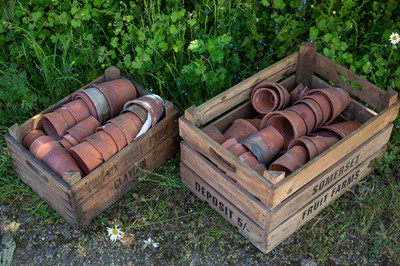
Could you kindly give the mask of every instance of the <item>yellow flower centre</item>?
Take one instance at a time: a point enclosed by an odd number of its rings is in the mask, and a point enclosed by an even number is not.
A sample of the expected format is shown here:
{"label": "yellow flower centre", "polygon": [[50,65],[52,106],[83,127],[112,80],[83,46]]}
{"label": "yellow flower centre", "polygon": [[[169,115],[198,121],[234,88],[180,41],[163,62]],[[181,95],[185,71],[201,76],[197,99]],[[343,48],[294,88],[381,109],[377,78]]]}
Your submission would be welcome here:
{"label": "yellow flower centre", "polygon": [[395,41],[397,40],[397,36],[395,34],[393,37],[392,35],[392,40]]}
{"label": "yellow flower centre", "polygon": [[118,234],[118,230],[114,228],[112,231],[112,233],[113,235],[117,235]]}

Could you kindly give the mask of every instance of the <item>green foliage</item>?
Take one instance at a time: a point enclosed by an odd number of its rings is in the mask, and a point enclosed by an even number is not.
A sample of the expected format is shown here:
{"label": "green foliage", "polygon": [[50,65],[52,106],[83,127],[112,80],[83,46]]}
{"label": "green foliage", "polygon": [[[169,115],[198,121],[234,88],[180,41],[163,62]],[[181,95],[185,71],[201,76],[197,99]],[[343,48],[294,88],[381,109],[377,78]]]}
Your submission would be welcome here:
{"label": "green foliage", "polygon": [[[391,32],[400,32],[400,11],[396,0],[380,1],[369,0],[317,1],[297,0],[277,1],[223,0],[168,1],[155,0],[133,1],[111,1],[89,0],[77,1],[47,0],[21,1],[0,3],[0,115],[0,122],[3,126],[2,132],[15,123],[20,123],[102,74],[105,68],[112,65],[119,67],[125,75],[171,101],[182,111],[193,104],[198,105],[275,62],[298,50],[299,46],[306,41],[314,41],[319,52],[382,88],[391,88],[400,92],[400,56],[399,45],[392,45],[389,40]],[[329,247],[345,241],[350,222],[344,209],[353,208],[359,227],[356,231],[367,239],[369,250],[374,257],[383,252],[400,257],[398,238],[399,203],[395,195],[399,193],[399,188],[396,184],[400,170],[398,166],[400,136],[397,119],[392,139],[393,144],[375,173],[377,177],[367,184],[382,189],[377,192],[364,192],[359,195],[360,206],[334,205],[330,210],[334,218],[339,217],[342,226],[338,235],[335,225],[328,229],[329,240],[321,233],[316,240]],[[139,228],[176,219],[172,216],[181,206],[179,200],[170,195],[184,192],[179,180],[177,168],[172,167],[158,174],[154,174],[142,180],[145,188],[150,185],[156,186],[153,194],[147,196],[133,195],[132,213],[140,212],[144,215],[131,228]],[[17,179],[7,156],[4,151],[1,155],[0,174],[0,200],[10,204],[28,196],[31,200],[23,204],[27,211],[52,219],[57,219],[39,197]],[[328,261],[333,250],[309,247],[321,261]],[[213,241],[219,237],[219,232],[209,231],[196,239]],[[205,215],[200,206],[193,213],[183,217],[193,217],[197,213]]]}

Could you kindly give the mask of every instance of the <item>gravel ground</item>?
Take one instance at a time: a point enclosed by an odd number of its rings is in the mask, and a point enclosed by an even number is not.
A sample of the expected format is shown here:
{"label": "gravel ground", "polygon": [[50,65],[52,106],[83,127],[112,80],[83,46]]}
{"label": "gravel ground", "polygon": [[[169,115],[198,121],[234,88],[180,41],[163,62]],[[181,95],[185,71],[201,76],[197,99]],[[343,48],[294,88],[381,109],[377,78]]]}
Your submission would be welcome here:
{"label": "gravel ground", "polygon": [[[4,227],[14,221],[21,224],[14,237],[16,244],[13,265],[300,265],[304,266],[327,265],[397,265],[389,257],[372,258],[366,249],[365,240],[354,235],[341,244],[331,243],[321,243],[320,248],[331,248],[335,246],[335,250],[330,250],[324,259],[310,244],[310,239],[314,239],[315,245],[319,247],[318,238],[306,232],[314,225],[307,225],[286,240],[268,254],[264,254],[238,234],[233,227],[211,211],[201,218],[204,223],[198,224],[199,230],[184,226],[191,222],[187,219],[178,220],[168,224],[151,226],[126,233],[122,241],[112,242],[106,235],[106,225],[101,224],[102,217],[118,217],[123,220],[127,217],[117,215],[124,211],[124,201],[121,200],[103,213],[88,226],[80,230],[74,229],[61,218],[57,218],[53,221],[39,217],[33,217],[25,214],[15,206],[0,205],[2,235],[4,235]],[[145,247],[143,240],[152,237],[161,244],[156,248]],[[323,219],[320,223],[330,223],[327,219]],[[190,193],[185,194],[196,201]],[[336,242],[335,236],[331,241]],[[214,235],[218,231],[222,233]],[[205,240],[208,244],[204,245]]]}

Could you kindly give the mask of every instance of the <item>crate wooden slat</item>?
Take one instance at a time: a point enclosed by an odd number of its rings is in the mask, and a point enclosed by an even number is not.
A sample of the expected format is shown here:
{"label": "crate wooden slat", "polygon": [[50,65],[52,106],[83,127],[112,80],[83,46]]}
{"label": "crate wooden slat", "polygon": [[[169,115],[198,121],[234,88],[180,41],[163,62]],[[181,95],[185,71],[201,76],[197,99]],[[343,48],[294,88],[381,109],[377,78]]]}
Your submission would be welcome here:
{"label": "crate wooden slat", "polygon": [[[5,137],[9,153],[13,162],[14,168],[19,178],[29,186],[70,224],[77,229],[86,225],[99,214],[113,204],[135,186],[139,177],[150,174],[156,168],[173,156],[179,149],[178,119],[179,113],[176,107],[169,101],[164,102],[165,112],[161,120],[144,134],[128,145],[100,166],[83,178],[69,173],[61,178],[40,161],[33,157],[31,153],[21,145],[24,135],[31,130],[41,127],[40,122],[42,115],[52,111],[71,100],[70,95],[20,125],[15,125],[9,128],[9,132]],[[117,68],[111,67],[105,71],[104,75],[81,88],[82,89],[89,87],[94,83],[99,83],[119,78],[122,76]],[[134,82],[140,96],[150,93],[142,87]]]}
{"label": "crate wooden slat", "polygon": [[[184,141],[181,144],[181,168],[182,182],[198,197],[206,201],[255,245],[263,252],[268,252],[281,242],[333,201],[366,176],[372,170],[370,162],[377,159],[385,152],[393,127],[392,122],[397,118],[400,106],[396,93],[390,89],[384,91],[341,66],[336,64],[317,52],[313,44],[304,44],[299,51],[263,70],[199,106],[189,108],[179,120],[179,132]],[[360,127],[293,173],[287,176],[282,172],[266,171],[261,175],[254,171],[204,133],[202,128],[211,124],[224,132],[236,118],[254,118],[256,113],[249,100],[252,88],[261,81],[279,82],[290,91],[300,82],[312,89],[336,86],[343,88],[351,95],[350,105],[340,114],[339,120],[356,120],[362,123]],[[243,231],[243,224],[248,225]]]}

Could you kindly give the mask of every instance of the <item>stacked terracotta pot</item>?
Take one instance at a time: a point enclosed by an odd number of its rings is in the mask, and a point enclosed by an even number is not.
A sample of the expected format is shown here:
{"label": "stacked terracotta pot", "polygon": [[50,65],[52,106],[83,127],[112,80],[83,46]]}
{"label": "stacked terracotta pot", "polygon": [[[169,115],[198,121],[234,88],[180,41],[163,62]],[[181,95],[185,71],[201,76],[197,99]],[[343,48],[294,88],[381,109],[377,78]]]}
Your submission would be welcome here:
{"label": "stacked terracotta pot", "polygon": [[[204,127],[205,133],[260,174],[266,169],[277,171],[284,171],[288,176],[310,160],[316,157],[337,142],[358,128],[362,124],[357,121],[343,121],[339,122],[337,118],[344,110],[350,102],[350,98],[347,92],[340,88],[309,89],[300,84],[290,92],[277,83],[269,82],[262,82],[253,89],[251,96],[251,102],[255,110],[259,112],[259,118],[247,119],[236,119],[223,133],[213,126]],[[240,159],[245,153],[248,158],[251,154],[257,161]]]}
{"label": "stacked terracotta pot", "polygon": [[37,158],[43,162],[60,176],[65,172],[79,172],[83,175],[89,174],[93,170],[121,150],[136,138],[145,132],[159,120],[164,112],[164,101],[158,95],[152,94],[142,96],[137,99],[137,91],[132,82],[127,79],[119,79],[92,85],[85,89],[81,89],[72,95],[72,100],[53,111],[42,116],[41,124],[44,130],[33,130],[27,133],[23,140],[23,145]]}

